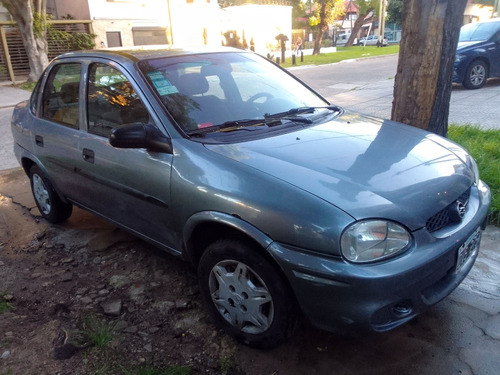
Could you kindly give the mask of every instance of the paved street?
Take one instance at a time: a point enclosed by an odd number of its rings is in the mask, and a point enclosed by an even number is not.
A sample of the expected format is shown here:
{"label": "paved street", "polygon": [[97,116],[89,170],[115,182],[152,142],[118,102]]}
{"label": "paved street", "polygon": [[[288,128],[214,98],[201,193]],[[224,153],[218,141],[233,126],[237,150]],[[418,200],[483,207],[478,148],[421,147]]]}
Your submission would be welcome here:
{"label": "paved street", "polygon": [[[339,63],[320,66],[300,66],[291,68],[291,72],[308,84],[331,102],[351,110],[384,118],[390,118],[393,98],[394,79],[397,69],[397,55],[391,55],[373,58],[347,61]],[[460,85],[454,85],[451,98],[449,122],[457,124],[472,124],[479,125],[484,128],[500,128],[500,120],[498,110],[498,106],[500,102],[500,79],[490,79],[484,88],[477,90],[466,90]]]}

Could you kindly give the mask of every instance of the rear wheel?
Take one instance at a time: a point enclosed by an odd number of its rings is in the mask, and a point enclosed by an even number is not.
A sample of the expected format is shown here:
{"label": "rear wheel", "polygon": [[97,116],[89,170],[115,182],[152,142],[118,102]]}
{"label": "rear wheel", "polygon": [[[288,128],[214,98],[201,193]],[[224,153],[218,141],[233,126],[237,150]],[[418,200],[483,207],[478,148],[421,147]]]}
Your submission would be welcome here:
{"label": "rear wheel", "polygon": [[37,206],[42,216],[48,221],[52,223],[57,223],[66,220],[71,216],[72,210],[72,205],[69,203],[63,203],[42,171],[38,166],[35,165],[30,168],[30,179],[32,192]]}
{"label": "rear wheel", "polygon": [[488,77],[488,68],[485,62],[481,60],[476,60],[471,63],[467,69],[465,77],[463,84],[465,88],[470,89],[478,89],[484,86]]}
{"label": "rear wheel", "polygon": [[208,247],[202,257],[198,268],[200,287],[203,296],[217,324],[230,334],[240,341],[248,345],[261,348],[269,348],[277,346],[292,335],[298,323],[298,310],[293,296],[289,288],[280,275],[279,271],[253,247],[241,241],[232,239],[218,240]]}

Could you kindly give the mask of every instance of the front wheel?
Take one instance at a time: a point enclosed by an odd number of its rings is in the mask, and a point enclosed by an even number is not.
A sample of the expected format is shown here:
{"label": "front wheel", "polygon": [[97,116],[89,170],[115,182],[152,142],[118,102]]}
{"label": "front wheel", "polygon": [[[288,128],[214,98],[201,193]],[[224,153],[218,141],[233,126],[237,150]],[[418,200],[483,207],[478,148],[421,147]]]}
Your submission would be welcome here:
{"label": "front wheel", "polygon": [[253,247],[241,241],[232,239],[218,240],[208,247],[201,258],[198,269],[199,279],[201,292],[210,311],[218,325],[241,342],[254,347],[263,348],[269,348],[277,346],[292,335],[298,323],[298,310],[293,296],[289,288],[280,275],[278,270]]}
{"label": "front wheel", "polygon": [[42,216],[48,221],[52,223],[57,223],[65,220],[69,218],[72,212],[72,204],[62,202],[49,181],[45,176],[41,169],[37,165],[33,165],[30,170],[30,180],[32,192],[37,206]]}
{"label": "front wheel", "polygon": [[488,77],[488,68],[485,62],[481,60],[476,60],[471,63],[467,69],[465,77],[463,84],[465,88],[470,89],[478,89],[484,86]]}

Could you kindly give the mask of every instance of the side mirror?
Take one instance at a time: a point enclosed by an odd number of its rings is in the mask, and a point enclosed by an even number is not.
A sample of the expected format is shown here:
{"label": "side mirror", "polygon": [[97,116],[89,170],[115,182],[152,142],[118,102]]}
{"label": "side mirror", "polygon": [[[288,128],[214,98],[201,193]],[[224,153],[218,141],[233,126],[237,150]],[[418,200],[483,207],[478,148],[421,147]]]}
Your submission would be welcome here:
{"label": "side mirror", "polygon": [[112,129],[109,139],[111,146],[118,148],[145,148],[150,151],[168,153],[172,154],[173,152],[171,140],[163,135],[155,126],[149,124],[137,123],[133,123]]}

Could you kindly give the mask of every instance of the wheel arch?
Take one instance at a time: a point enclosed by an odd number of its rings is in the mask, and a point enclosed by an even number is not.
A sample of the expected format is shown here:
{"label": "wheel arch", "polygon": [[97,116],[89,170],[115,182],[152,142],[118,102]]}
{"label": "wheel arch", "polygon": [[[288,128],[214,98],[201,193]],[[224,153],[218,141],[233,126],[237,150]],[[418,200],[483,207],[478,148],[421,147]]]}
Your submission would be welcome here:
{"label": "wheel arch", "polygon": [[56,193],[60,200],[65,203],[68,203],[68,201],[64,195],[60,193],[59,189],[57,187],[54,183],[43,164],[36,160],[34,160],[28,157],[22,157],[21,160],[21,165],[24,171],[29,178],[30,176],[30,172],[31,168],[35,165],[39,168],[41,169],[44,174],[46,179],[48,179],[53,189]]}
{"label": "wheel arch", "polygon": [[221,238],[235,238],[252,244],[264,254],[277,266],[277,264],[266,249],[273,241],[271,238],[257,228],[242,219],[238,216],[219,212],[205,211],[194,214],[189,218],[184,227],[183,233],[185,254],[184,257],[192,263],[196,268],[205,249],[212,243]]}

